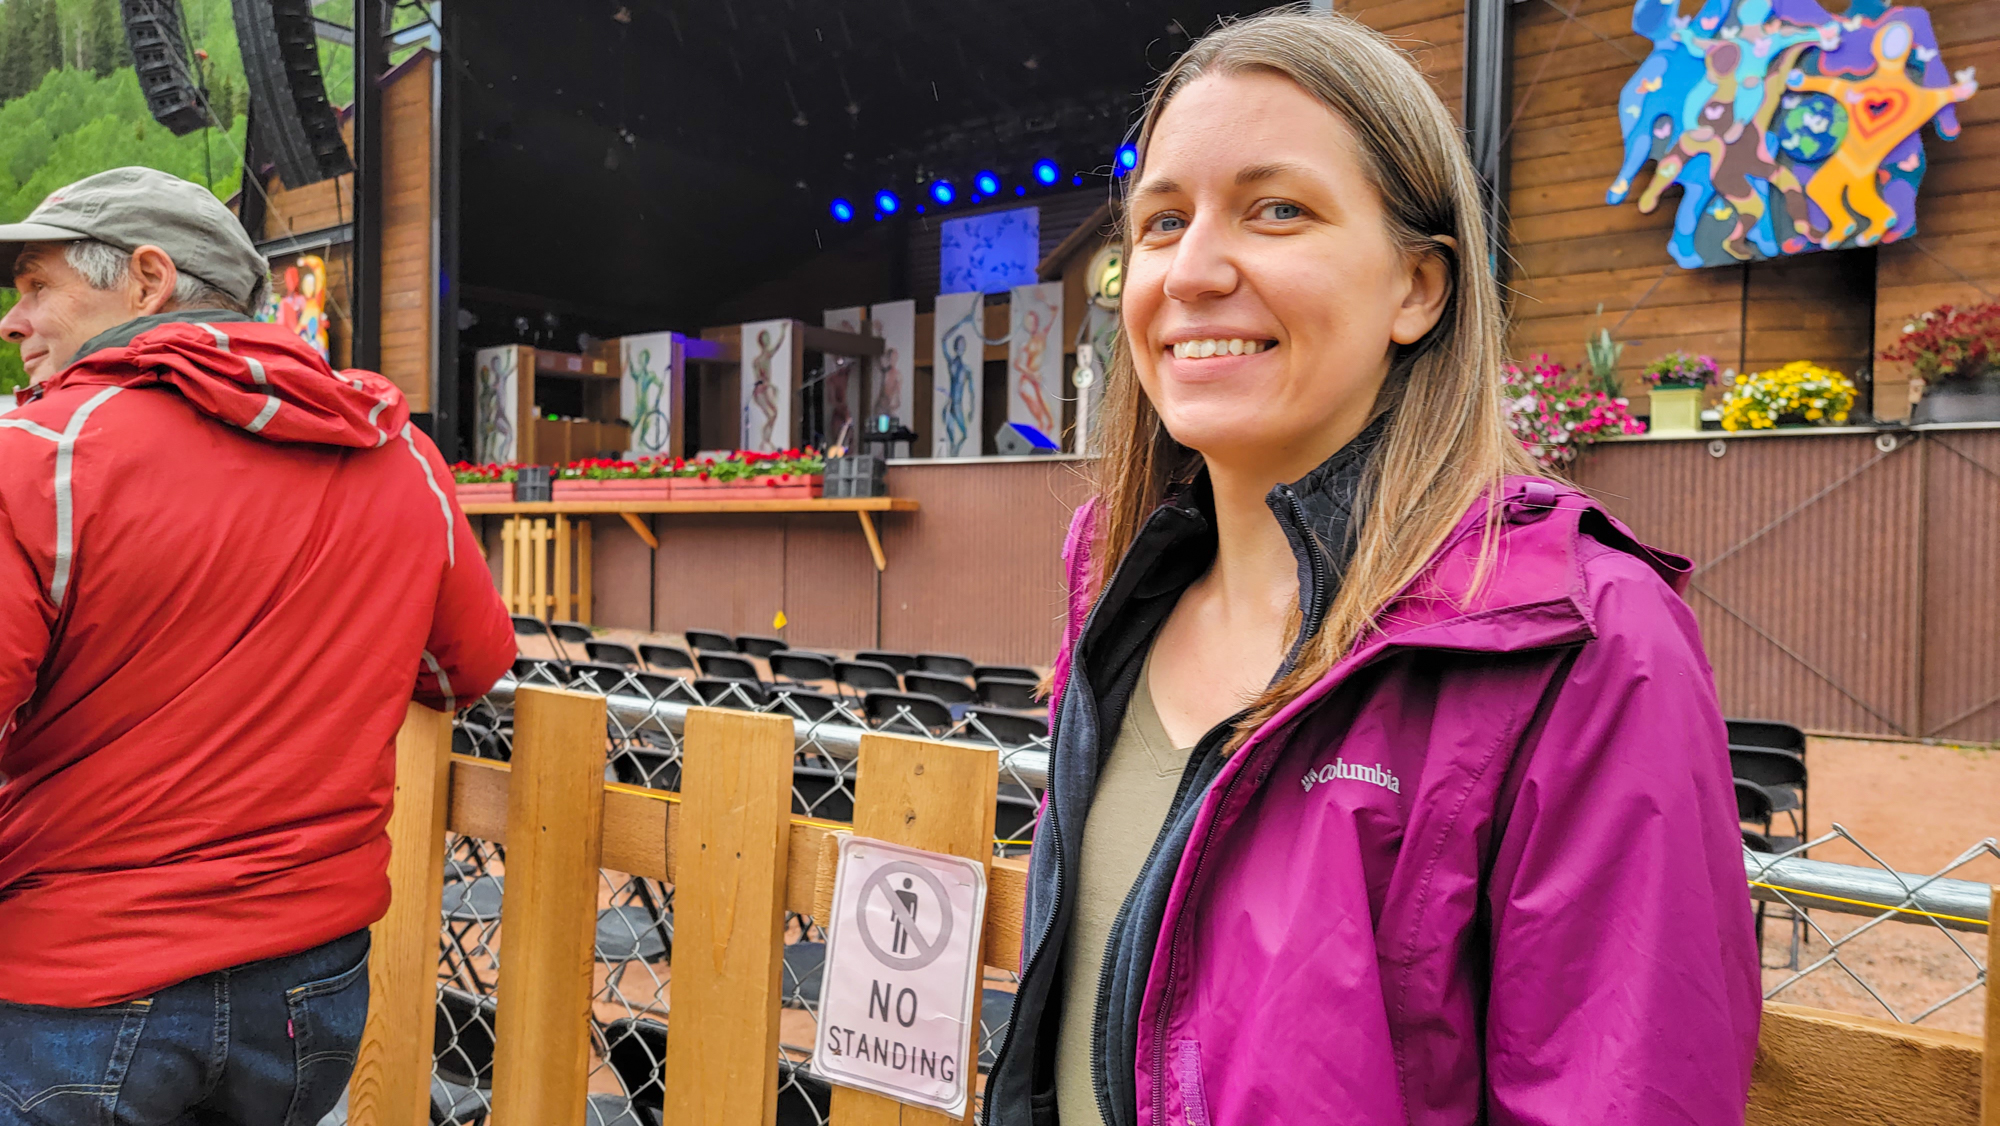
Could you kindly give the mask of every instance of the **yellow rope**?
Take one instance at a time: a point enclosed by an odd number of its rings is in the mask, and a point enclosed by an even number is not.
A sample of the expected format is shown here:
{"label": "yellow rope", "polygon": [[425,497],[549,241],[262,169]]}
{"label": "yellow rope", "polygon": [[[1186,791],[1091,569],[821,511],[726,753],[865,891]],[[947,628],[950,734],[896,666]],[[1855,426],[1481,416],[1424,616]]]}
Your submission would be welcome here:
{"label": "yellow rope", "polygon": [[1750,886],[1823,900],[1867,907],[1881,911],[1897,912],[1946,921],[1965,923],[1990,929],[1990,923],[1985,920],[1929,912],[1913,908],[1888,906],[1883,904],[1784,887],[1756,881],[1749,881]]}

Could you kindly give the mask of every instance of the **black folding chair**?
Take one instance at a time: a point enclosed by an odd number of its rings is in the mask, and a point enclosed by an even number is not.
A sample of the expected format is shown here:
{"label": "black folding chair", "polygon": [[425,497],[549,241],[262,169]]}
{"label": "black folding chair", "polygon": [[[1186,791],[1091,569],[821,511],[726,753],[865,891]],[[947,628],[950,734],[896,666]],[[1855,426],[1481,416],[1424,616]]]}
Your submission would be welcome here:
{"label": "black folding chair", "polygon": [[1807,835],[1809,822],[1807,803],[1808,783],[1807,769],[1803,757],[1795,752],[1750,745],[1730,745],[1729,750],[1732,776],[1756,783],[1769,794],[1773,814],[1785,813],[1790,815],[1792,835],[1802,838]]}
{"label": "black folding chair", "polygon": [[843,709],[839,700],[827,694],[789,684],[768,686],[766,695],[774,703],[773,714],[784,713],[811,723],[830,720],[854,726],[851,715]]}
{"label": "black folding chair", "polygon": [[736,652],[734,636],[713,631],[691,629],[686,631],[684,635],[690,648],[696,651]]}
{"label": "black folding chair", "polygon": [[491,994],[477,995],[449,986],[440,986],[435,1012],[430,1122],[444,1126],[477,1126],[487,1121],[491,1091],[497,1015],[496,998]]}
{"label": "black folding chair", "polygon": [[698,651],[697,659],[702,676],[708,678],[719,678],[757,682],[761,681],[761,677],[755,665],[745,657],[711,651]]}
{"label": "black folding chair", "polygon": [[548,623],[551,636],[556,641],[559,651],[565,659],[574,659],[567,646],[572,645],[582,646],[591,641],[594,635],[590,627],[582,623],[571,621],[552,621]]}
{"label": "black folding chair", "polygon": [[606,695],[625,687],[629,692],[629,685],[635,682],[638,674],[625,666],[594,661],[572,662],[569,668],[569,687]]}
{"label": "black folding chair", "polygon": [[735,640],[737,650],[759,658],[767,658],[773,653],[786,649],[787,645],[782,639],[756,635],[738,635]]}
{"label": "black folding chair", "polygon": [[972,674],[974,680],[989,678],[1001,678],[1039,682],[1041,676],[1032,669],[1025,666],[977,665]]}
{"label": "black folding chair", "polygon": [[819,654],[781,650],[766,655],[774,681],[784,683],[818,684],[835,682],[834,662]]}
{"label": "black folding chair", "polygon": [[924,672],[912,672],[904,675],[904,687],[907,692],[933,696],[943,702],[951,712],[954,720],[963,718],[967,709],[977,700],[973,689],[964,682],[956,677]]}
{"label": "black folding chair", "polygon": [[[607,1059],[632,1103],[651,1126],[658,1126],[663,1115],[664,1093],[662,1074],[666,1053],[668,1029],[665,1024],[646,1018],[624,1018],[603,1026]],[[782,1058],[778,1062],[778,1088],[776,1121],[779,1126],[820,1126],[830,1118],[831,1085],[802,1066]]]}
{"label": "black folding chair", "polygon": [[795,815],[851,823],[854,810],[854,777],[852,765],[841,767],[825,764],[823,760],[795,764],[792,793],[792,810]]}
{"label": "black folding chair", "polygon": [[1763,720],[1725,719],[1728,742],[1731,746],[1748,746],[1787,751],[1803,756],[1806,751],[1806,737],[1802,730],[1794,725],[1777,721]]}
{"label": "black folding chair", "polygon": [[561,644],[549,628],[548,624],[536,617],[529,615],[514,614],[510,615],[516,637],[541,637],[549,643],[552,650],[560,656],[564,653]]}
{"label": "black folding chair", "polygon": [[1036,695],[1039,684],[1036,680],[994,676],[981,676],[975,682],[975,694],[979,703],[992,707],[1020,710],[1033,710],[1043,705]]}
{"label": "black folding chair", "polygon": [[856,661],[872,662],[886,665],[900,675],[919,668],[918,657],[913,654],[891,651],[869,650],[857,652]]}
{"label": "black folding chair", "polygon": [[763,711],[769,698],[764,685],[755,680],[710,677],[702,677],[691,682],[691,687],[705,705],[742,710]]}
{"label": "black folding chair", "polygon": [[955,721],[948,706],[933,696],[900,692],[877,691],[866,693],[863,700],[864,716],[870,724],[879,730],[926,737],[940,737],[953,726]]}
{"label": "black folding chair", "polygon": [[568,684],[568,664],[563,660],[528,657],[517,657],[512,664],[512,672],[518,684],[533,686],[562,687]]}
{"label": "black folding chair", "polygon": [[644,667],[639,656],[632,647],[621,643],[601,641],[586,641],[584,646],[589,659],[594,662],[621,665],[633,668]]}
{"label": "black folding chair", "polygon": [[[1033,792],[1018,784],[1003,781],[996,796],[995,841],[1032,841],[1037,824],[1040,801]],[[1025,846],[1003,846],[1003,851],[1020,852]]]}
{"label": "black folding chair", "polygon": [[834,663],[834,679],[844,689],[855,695],[878,690],[901,691],[902,686],[896,671],[886,664],[862,660],[850,661],[838,661]]}
{"label": "black folding chair", "polygon": [[988,708],[972,707],[965,710],[966,736],[972,738],[980,728],[1002,747],[1026,746],[1047,739],[1049,732],[1047,721],[1041,717]]}
{"label": "black folding chair", "polygon": [[652,670],[669,671],[679,669],[694,670],[696,666],[687,650],[673,646],[653,644],[640,644],[639,651],[645,665]]}
{"label": "black folding chair", "polygon": [[919,670],[925,672],[934,673],[969,680],[975,675],[976,665],[967,658],[951,654],[929,653],[922,653],[917,656]]}

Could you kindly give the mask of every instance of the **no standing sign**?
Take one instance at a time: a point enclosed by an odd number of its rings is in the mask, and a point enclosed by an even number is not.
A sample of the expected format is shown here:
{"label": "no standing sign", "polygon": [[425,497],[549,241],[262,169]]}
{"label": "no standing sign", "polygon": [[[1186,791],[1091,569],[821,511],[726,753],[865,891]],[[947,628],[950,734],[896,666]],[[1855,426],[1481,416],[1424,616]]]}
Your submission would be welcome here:
{"label": "no standing sign", "polygon": [[841,841],[812,1069],[829,1080],[956,1116],[963,1116],[970,1093],[972,1022],[976,1019],[986,881],[982,864],[850,835]]}

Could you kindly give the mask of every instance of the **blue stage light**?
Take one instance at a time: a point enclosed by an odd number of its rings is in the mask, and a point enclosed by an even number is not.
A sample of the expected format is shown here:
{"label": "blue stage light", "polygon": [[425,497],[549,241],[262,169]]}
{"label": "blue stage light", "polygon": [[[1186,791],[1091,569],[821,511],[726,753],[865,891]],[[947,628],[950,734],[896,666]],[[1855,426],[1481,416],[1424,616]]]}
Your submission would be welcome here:
{"label": "blue stage light", "polygon": [[1025,186],[1016,185],[1015,194],[1018,196],[1024,196],[1026,192]]}
{"label": "blue stage light", "polygon": [[854,216],[854,210],[852,204],[846,198],[838,198],[833,200],[830,208],[833,218],[840,223],[850,222]]}
{"label": "blue stage light", "polygon": [[932,183],[930,187],[930,196],[940,205],[949,205],[955,198],[955,188],[949,181],[940,179]]}
{"label": "blue stage light", "polygon": [[993,195],[999,191],[1000,183],[996,175],[989,171],[981,171],[975,178],[975,188],[980,195]]}
{"label": "blue stage light", "polygon": [[900,200],[893,191],[883,190],[877,193],[874,198],[875,206],[879,216],[893,215],[900,208]]}
{"label": "blue stage light", "polygon": [[1127,144],[1120,147],[1117,153],[1116,163],[1120,169],[1129,170],[1136,166],[1137,156],[1136,145]]}
{"label": "blue stage light", "polygon": [[1080,174],[1074,176],[1072,180],[1073,185],[1080,186],[1084,183],[1083,176]]}
{"label": "blue stage light", "polygon": [[1036,162],[1033,168],[1035,177],[1042,185],[1054,185],[1059,178],[1060,174],[1058,166],[1053,160],[1044,159]]}

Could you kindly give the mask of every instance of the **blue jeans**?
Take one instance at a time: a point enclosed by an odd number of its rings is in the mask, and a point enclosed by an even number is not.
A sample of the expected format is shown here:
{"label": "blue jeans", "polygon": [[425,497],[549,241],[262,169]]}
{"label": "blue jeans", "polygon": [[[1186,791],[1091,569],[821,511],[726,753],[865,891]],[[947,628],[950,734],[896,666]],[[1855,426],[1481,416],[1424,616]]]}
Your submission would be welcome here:
{"label": "blue jeans", "polygon": [[301,953],[247,964],[189,979],[140,1000],[98,1008],[70,1009],[0,1003],[0,1126],[314,1126],[333,1107],[348,1083],[364,1025],[369,993],[367,966],[369,933],[363,930]]}

